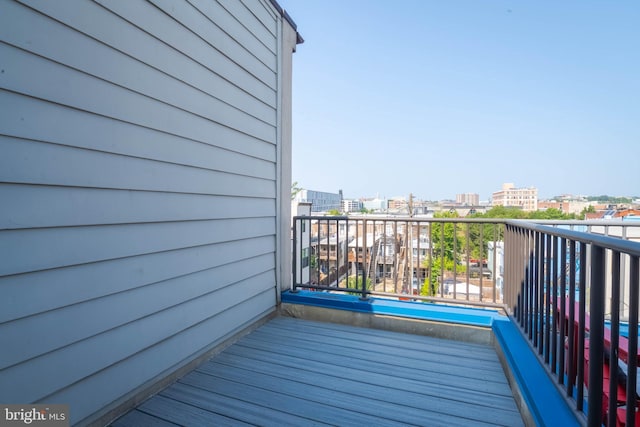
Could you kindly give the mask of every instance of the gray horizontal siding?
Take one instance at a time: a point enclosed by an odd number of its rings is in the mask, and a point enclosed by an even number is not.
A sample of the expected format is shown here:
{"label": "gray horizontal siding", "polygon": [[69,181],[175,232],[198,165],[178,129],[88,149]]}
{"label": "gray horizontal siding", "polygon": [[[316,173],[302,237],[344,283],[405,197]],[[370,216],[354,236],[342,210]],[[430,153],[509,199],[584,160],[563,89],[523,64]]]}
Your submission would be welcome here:
{"label": "gray horizontal siding", "polygon": [[[2,391],[3,402],[16,401],[42,400],[71,384],[86,378],[117,363],[126,363],[126,359],[146,349],[150,349],[169,338],[179,335],[208,319],[214,318],[222,312],[246,301],[248,295],[258,295],[265,293],[266,300],[273,299],[273,285],[265,278],[270,275],[265,273],[223,288],[218,292],[180,304],[144,317],[47,353],[45,357],[35,358],[3,370],[3,380],[16,386]],[[204,337],[200,337],[201,342],[198,347],[190,345],[184,350],[174,349],[183,356],[165,355],[174,360],[169,366],[158,365],[156,369],[164,369],[181,361],[191,353],[204,347],[217,338],[217,331],[211,330]],[[30,372],[48,372],[45,378],[38,378],[38,387],[35,391],[32,385],[25,383],[17,386],[21,378],[30,378]],[[214,327],[229,331],[241,324],[227,325],[221,322]],[[244,315],[249,318],[261,312],[250,312],[257,307],[245,307]],[[149,352],[147,363],[157,365],[153,352]],[[262,302],[263,312],[270,307]],[[56,367],[55,372],[50,372],[52,365]],[[78,355],[89,355],[92,357],[78,357]],[[66,329],[70,329],[71,325],[67,325]]]}
{"label": "gray horizontal siding", "polygon": [[276,190],[278,183],[276,160],[277,108],[277,17],[262,0],[231,4],[214,1],[87,1],[43,2],[29,0],[0,3],[0,105],[7,106],[0,117],[0,200],[4,200],[0,214],[0,338],[0,402],[70,403],[72,424],[87,419],[153,380],[168,374],[271,311],[276,303]]}
{"label": "gray horizontal siding", "polygon": [[[208,319],[161,342],[145,351],[139,353],[111,367],[107,370],[103,370],[83,380],[72,388],[64,389],[49,397],[47,401],[76,402],[77,407],[83,407],[108,404],[110,397],[119,396],[128,391],[132,384],[138,384],[153,378],[165,366],[172,366],[178,361],[192,358],[195,354],[191,353],[191,349],[224,339],[234,332],[236,327],[247,326],[272,309],[273,289],[234,305],[232,310],[223,311],[215,317]],[[147,330],[142,328],[136,331],[129,331],[128,336],[132,333],[144,335]],[[256,311],[261,307],[269,307],[262,312]],[[124,379],[116,382],[114,378]],[[234,325],[233,329],[227,325]],[[99,395],[94,392],[100,390]],[[256,313],[255,317],[249,316]],[[226,329],[231,332],[225,333]]]}
{"label": "gray horizontal siding", "polygon": [[63,187],[17,184],[0,184],[0,200],[8,200],[12,202],[4,204],[0,213],[0,230],[34,228],[158,222],[261,217],[272,217],[276,214],[274,200],[268,198],[223,196],[200,194],[190,194],[173,192],[121,190],[74,187]]}
{"label": "gray horizontal siding", "polygon": [[[277,65],[276,56],[271,53],[261,44],[253,44],[253,50],[249,50],[240,42],[233,38],[214,23],[197,9],[193,7],[174,9],[172,0],[149,0],[164,12],[172,11],[173,17],[185,27],[192,29],[193,33],[206,43],[211,45],[211,40],[216,40],[217,42],[214,48],[273,89],[277,87],[276,76]],[[215,18],[221,22],[225,19],[218,16]],[[243,32],[248,36],[249,32]]]}
{"label": "gray horizontal siding", "polygon": [[[122,120],[114,119],[85,111],[6,91],[0,90],[0,104],[13,106],[10,110],[5,109],[0,117],[0,125],[4,134],[34,140],[50,142],[63,140],[66,145],[140,157],[228,171],[234,171],[228,168],[241,168],[246,163],[245,169],[252,170],[255,176],[273,175],[275,156],[275,147],[271,144],[241,134],[232,139],[226,138],[226,130],[221,134],[202,134],[201,140],[133,124]],[[74,123],[71,127],[66,123]],[[148,141],[153,140],[152,146]]]}
{"label": "gray horizontal siding", "polygon": [[4,231],[0,248],[3,262],[0,266],[0,275],[9,275],[132,256],[244,239],[273,235],[275,231],[274,218],[247,218],[239,219],[174,222],[78,227],[52,228],[9,230]]}
{"label": "gray horizontal siding", "polygon": [[[240,22],[247,27],[252,34],[275,53],[276,51],[276,25],[273,25],[268,22],[264,22],[252,12],[252,4],[244,3],[240,1],[230,0],[217,0],[217,2]],[[197,4],[208,1],[206,0],[190,0],[192,3]]]}
{"label": "gray horizontal siding", "polygon": [[[23,71],[18,73],[8,70],[3,77],[3,85],[6,89],[41,99],[48,100],[109,117],[130,121],[140,125],[159,129],[169,133],[180,134],[196,139],[204,139],[202,134],[190,134],[193,128],[206,132],[216,132],[228,127],[227,134],[241,129],[247,136],[270,142],[275,142],[275,127],[256,119],[252,121],[237,110],[219,110],[219,121],[212,121],[209,115],[218,112],[213,104],[209,111],[204,104],[199,105],[198,114],[134,91],[111,82],[87,74],[6,44],[0,44],[0,55],[7,61]],[[153,75],[142,77],[152,79]],[[91,93],[90,97],[80,96]],[[177,99],[174,103],[179,104],[181,100]],[[159,81],[152,84],[162,85]]]}
{"label": "gray horizontal siding", "polygon": [[[225,81],[239,87],[249,98],[241,96],[235,91],[226,100],[233,105],[246,99],[255,98],[262,101],[269,108],[275,111],[276,93],[274,89],[263,83],[195,35],[190,30],[179,25],[152,5],[140,1],[128,2],[105,2],[103,6],[97,3],[82,1],[70,1],[60,5],[30,0],[21,1],[39,10],[30,13],[52,18],[84,34],[165,72],[206,91],[208,87],[216,97],[224,96],[230,88],[220,90]],[[6,21],[7,29],[17,25]],[[26,19],[38,19],[34,14]],[[198,68],[202,71],[193,74]],[[179,6],[185,7],[182,1]],[[127,15],[135,13],[140,15]]]}
{"label": "gray horizontal siding", "polygon": [[[244,260],[173,278],[77,304],[67,306],[62,310],[54,310],[31,316],[0,326],[0,333],[7,348],[11,349],[0,354],[0,370],[82,340],[92,337],[119,326],[173,307],[188,303],[194,300],[203,301],[212,298],[224,301],[225,294],[236,290],[224,288],[237,284],[247,273],[261,272],[251,278],[255,285],[269,288],[272,269],[272,255],[265,255],[261,257]],[[67,330],[63,337],[56,334],[60,330]],[[20,332],[25,330],[33,331],[27,336]],[[82,323],[74,324],[78,319],[83,319]],[[220,296],[213,294],[223,289]],[[118,311],[111,308],[118,307]]]}
{"label": "gray horizontal siding", "polygon": [[[215,16],[220,18],[216,22],[220,29],[226,33],[238,43],[254,54],[257,58],[271,69],[275,71],[277,68],[277,62],[273,59],[276,52],[276,37],[265,32],[259,33],[259,29],[264,28],[262,24],[255,20],[249,15],[250,20],[244,23],[240,23],[239,19],[222,6],[219,2],[207,0],[189,0],[189,2],[205,16]],[[238,5],[242,8],[242,4]]]}
{"label": "gray horizontal siding", "polygon": [[[3,147],[3,155],[0,159],[0,180],[5,182],[39,184],[46,183],[50,185],[174,192],[217,195],[234,195],[248,197],[275,197],[274,179],[255,178],[251,176],[158,161],[60,145],[16,138],[0,136],[0,143]],[[73,164],[74,168],[60,168],[64,163]]]}
{"label": "gray horizontal siding", "polygon": [[[180,79],[164,72],[165,64],[158,64],[159,68],[152,67],[141,61],[86,35],[68,27],[61,26],[55,21],[42,15],[35,15],[39,18],[35,24],[45,33],[46,37],[29,37],[32,32],[17,23],[5,30],[7,34],[5,42],[18,48],[27,50],[50,60],[78,70],[95,77],[107,79],[108,81],[134,91],[174,105],[187,111],[203,111],[202,104],[216,110],[215,120],[225,120],[232,127],[241,128],[240,122],[254,120],[258,121],[253,127],[259,128],[260,123],[267,130],[274,127],[275,115],[273,109],[256,100],[254,104],[263,109],[256,109],[255,114],[266,123],[261,123],[253,116],[220,100],[215,96],[197,87],[187,84]],[[89,56],[77,56],[72,53],[79,50],[91,51],[95,54]],[[28,9],[16,6],[20,12],[29,13]],[[139,79],[139,75],[144,75],[145,79]]]}
{"label": "gray horizontal siding", "polygon": [[[277,34],[277,30],[274,19],[275,17],[275,12],[271,8],[267,6],[267,2],[263,1],[256,2],[249,0],[250,1],[241,0],[242,5],[249,10],[254,17],[259,21],[262,26],[268,30],[271,34],[275,36]],[[225,0],[225,4],[229,4],[232,0]]]}
{"label": "gray horizontal siding", "polygon": [[269,235],[261,238],[255,238],[202,246],[172,250],[87,264],[83,264],[4,277],[0,277],[0,288],[5,292],[0,299],[0,324],[62,307],[164,281],[231,263],[240,259],[272,255],[274,250],[274,241]]}

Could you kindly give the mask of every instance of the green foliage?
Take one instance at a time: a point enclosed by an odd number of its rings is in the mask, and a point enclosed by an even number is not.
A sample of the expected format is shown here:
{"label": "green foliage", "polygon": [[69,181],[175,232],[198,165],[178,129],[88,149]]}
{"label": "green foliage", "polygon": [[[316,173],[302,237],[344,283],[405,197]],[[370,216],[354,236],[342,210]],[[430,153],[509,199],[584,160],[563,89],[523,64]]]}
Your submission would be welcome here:
{"label": "green foliage", "polygon": [[[442,270],[441,265],[442,263],[441,258],[434,258],[431,263],[431,272],[429,277],[425,278],[420,294],[423,296],[433,296],[437,295],[439,287],[439,280]],[[426,260],[424,261],[425,267],[428,267],[429,262]]]}
{"label": "green foliage", "polygon": [[[460,260],[460,256],[461,250],[465,248],[466,242],[464,227],[459,224],[451,222],[444,223],[434,222],[431,226],[431,233],[430,240],[432,243],[434,258],[438,258],[443,257],[445,261],[445,270],[447,270],[448,262],[452,264]],[[436,214],[434,218],[458,218],[457,212],[444,212]]]}
{"label": "green foliage", "polygon": [[291,186],[291,200],[294,200],[296,196],[302,189],[302,188],[298,186],[298,182],[296,181],[297,182],[293,182]]}
{"label": "green foliage", "polygon": [[339,210],[335,209],[332,209],[327,212],[327,215],[332,216],[340,216],[341,214]]}
{"label": "green foliage", "polygon": [[504,219],[547,220],[547,219],[556,220],[576,219],[576,215],[572,214],[566,214],[559,210],[554,208],[550,208],[545,210],[533,211],[523,211],[520,209],[512,207],[494,206],[484,214],[478,213],[471,216],[473,218]]}
{"label": "green foliage", "polygon": [[436,280],[430,280],[429,278],[425,278],[423,285],[421,289],[420,295],[425,296],[436,296],[438,295],[439,287],[439,282]]}
{"label": "green foliage", "polygon": [[[427,258],[423,262],[423,266],[431,271],[429,278],[425,279],[425,283],[421,290],[421,295],[431,296],[437,294],[440,276],[444,272],[448,272],[452,273],[455,268],[456,274],[464,274],[467,266],[462,263],[462,254],[466,252],[466,225],[449,222],[445,223],[435,222],[431,224],[431,234],[429,238],[432,244],[432,259]],[[442,212],[435,215],[436,218],[450,218],[454,219],[458,217],[457,213],[455,212]]]}
{"label": "green foliage", "polygon": [[511,207],[499,206],[494,206],[484,214],[480,213],[475,214],[470,217],[477,218],[489,218],[512,219],[527,219],[528,212],[525,212],[520,209]]}
{"label": "green foliage", "polygon": [[628,204],[633,202],[630,198],[622,197],[616,197],[605,195],[601,195],[599,196],[593,196],[587,197],[587,200],[601,203],[622,204]]}
{"label": "green foliage", "polygon": [[[345,280],[340,281],[340,287],[344,287],[352,289],[357,289],[362,290],[362,275],[356,276],[350,276]],[[366,288],[369,292],[372,288],[371,278],[367,278],[365,284],[366,282]],[[362,292],[348,292],[348,294],[356,295],[360,295]]]}
{"label": "green foliage", "polygon": [[553,208],[548,208],[550,209],[535,211],[529,213],[528,219],[541,220],[545,220],[552,219],[557,220],[576,219],[576,214],[564,214],[561,210]]}
{"label": "green foliage", "polygon": [[589,206],[583,209],[579,215],[579,219],[583,219],[585,218],[587,213],[595,213],[596,211],[595,207],[593,205],[589,205]]}

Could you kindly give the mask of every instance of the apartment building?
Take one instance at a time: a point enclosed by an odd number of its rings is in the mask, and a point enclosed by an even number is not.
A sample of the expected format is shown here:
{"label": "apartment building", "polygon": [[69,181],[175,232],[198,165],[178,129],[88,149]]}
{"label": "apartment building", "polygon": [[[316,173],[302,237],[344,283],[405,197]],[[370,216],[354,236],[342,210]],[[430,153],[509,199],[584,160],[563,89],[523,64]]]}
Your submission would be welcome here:
{"label": "apartment building", "polygon": [[493,193],[492,196],[492,206],[518,207],[524,211],[536,211],[538,208],[538,191],[536,187],[520,188],[516,188],[513,183],[504,183],[501,190]]}
{"label": "apartment building", "polygon": [[542,210],[545,209],[555,209],[559,210],[564,213],[569,214],[577,214],[581,213],[585,209],[594,204],[594,202],[571,200],[563,200],[559,201],[553,200],[548,200],[544,201],[538,201],[538,209]]}
{"label": "apartment building", "polygon": [[475,193],[465,193],[463,194],[457,194],[456,197],[456,203],[462,205],[476,206],[479,205],[479,194]]}
{"label": "apartment building", "polygon": [[295,200],[299,202],[311,203],[311,210],[313,213],[322,212],[326,212],[332,210],[342,210],[342,200],[343,198],[341,190],[337,193],[324,192],[304,189],[296,194]]}
{"label": "apartment building", "polygon": [[363,207],[363,203],[361,200],[353,199],[346,199],[342,200],[342,211],[347,213],[352,212],[358,212],[362,210],[364,206]]}

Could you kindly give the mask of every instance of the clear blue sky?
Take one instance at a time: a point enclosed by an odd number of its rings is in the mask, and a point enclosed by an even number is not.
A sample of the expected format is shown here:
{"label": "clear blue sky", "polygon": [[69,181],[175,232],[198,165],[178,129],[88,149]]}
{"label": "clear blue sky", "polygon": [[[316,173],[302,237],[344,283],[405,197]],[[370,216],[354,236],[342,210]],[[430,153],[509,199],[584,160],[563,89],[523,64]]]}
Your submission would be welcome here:
{"label": "clear blue sky", "polygon": [[343,189],[345,197],[414,195],[425,200],[453,199],[457,193],[478,193],[484,201],[506,181],[520,187],[537,186],[541,198],[562,194],[640,196],[640,0],[625,1],[377,0],[278,0],[291,16],[305,40],[294,55],[293,104],[293,178],[302,188],[333,192]]}

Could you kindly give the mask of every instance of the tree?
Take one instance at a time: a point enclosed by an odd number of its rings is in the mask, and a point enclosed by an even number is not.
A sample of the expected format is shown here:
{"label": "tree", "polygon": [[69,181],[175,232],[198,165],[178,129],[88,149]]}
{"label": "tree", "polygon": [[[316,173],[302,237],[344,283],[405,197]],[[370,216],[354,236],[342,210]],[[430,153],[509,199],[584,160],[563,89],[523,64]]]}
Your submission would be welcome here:
{"label": "tree", "polygon": [[332,216],[339,216],[341,214],[339,210],[335,209],[332,209],[327,212],[327,215]]}
{"label": "tree", "polygon": [[294,200],[297,195],[303,189],[300,187],[298,187],[298,182],[296,181],[297,182],[293,182],[291,186],[291,200]]}
{"label": "tree", "polygon": [[633,201],[629,198],[623,197],[616,197],[605,195],[602,195],[598,196],[593,196],[587,197],[587,201],[593,201],[601,203],[622,204],[627,204],[632,202]]}
{"label": "tree", "polygon": [[540,219],[544,220],[549,219],[561,220],[572,219],[576,219],[576,216],[573,214],[564,214],[561,210],[554,208],[548,208],[550,209],[535,211],[529,213],[528,219]]}
{"label": "tree", "polygon": [[[537,211],[524,211],[514,207],[495,206],[483,214],[478,213],[470,216],[473,218],[504,219],[552,220],[561,220],[576,219],[576,214],[566,214],[558,209],[553,208]],[[492,224],[471,224],[469,227],[469,244],[471,257],[477,259],[486,259],[488,250],[487,247],[487,242],[503,240],[503,227]]]}
{"label": "tree", "polygon": [[596,211],[594,206],[593,205],[589,205],[589,206],[584,208],[581,212],[580,215],[580,219],[582,219],[586,218],[586,214],[589,213],[595,213]]}
{"label": "tree", "polygon": [[[429,240],[432,246],[431,251],[432,256],[423,260],[423,266],[430,270],[430,275],[421,291],[421,295],[433,295],[437,294],[438,288],[438,281],[443,272],[453,272],[455,268],[456,274],[463,274],[466,270],[466,266],[461,264],[462,254],[466,249],[466,233],[465,226],[451,222],[432,222]],[[458,214],[454,211],[437,213],[434,218],[458,218]]]}

